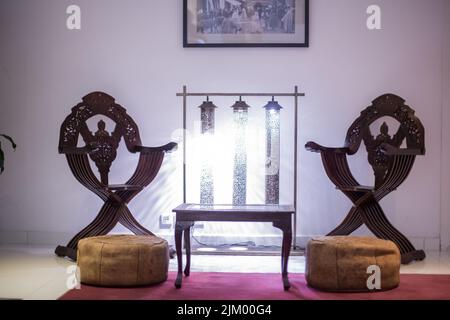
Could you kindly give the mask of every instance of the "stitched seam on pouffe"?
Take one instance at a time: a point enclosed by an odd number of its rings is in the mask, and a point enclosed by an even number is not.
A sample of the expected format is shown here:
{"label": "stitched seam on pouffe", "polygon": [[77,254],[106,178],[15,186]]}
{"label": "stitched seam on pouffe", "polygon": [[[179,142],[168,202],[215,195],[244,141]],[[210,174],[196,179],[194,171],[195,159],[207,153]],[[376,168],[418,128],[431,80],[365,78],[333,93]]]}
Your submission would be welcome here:
{"label": "stitched seam on pouffe", "polygon": [[140,245],[138,248],[138,253],[137,266],[136,281],[136,286],[139,282],[139,267],[141,259],[140,258]]}
{"label": "stitched seam on pouffe", "polygon": [[337,287],[338,289],[342,288],[340,286],[339,272],[338,261],[338,259],[339,243],[337,240],[335,248],[335,257],[336,275],[336,281]]}
{"label": "stitched seam on pouffe", "polygon": [[[382,289],[381,286],[383,274],[382,273],[381,267],[378,263],[378,245],[375,245],[375,251],[374,249],[375,255],[375,264],[379,269],[380,267],[380,288],[378,289]],[[378,290],[377,288],[376,290]]]}
{"label": "stitched seam on pouffe", "polygon": [[99,270],[100,268],[99,273],[99,284],[102,285],[102,265],[103,253],[102,255],[103,248],[105,244],[103,242],[100,250],[100,259]]}
{"label": "stitched seam on pouffe", "polygon": [[305,270],[308,277],[308,279],[311,273],[310,272],[310,253],[309,246],[310,244],[308,243],[306,247],[306,256],[305,258],[306,270]]}

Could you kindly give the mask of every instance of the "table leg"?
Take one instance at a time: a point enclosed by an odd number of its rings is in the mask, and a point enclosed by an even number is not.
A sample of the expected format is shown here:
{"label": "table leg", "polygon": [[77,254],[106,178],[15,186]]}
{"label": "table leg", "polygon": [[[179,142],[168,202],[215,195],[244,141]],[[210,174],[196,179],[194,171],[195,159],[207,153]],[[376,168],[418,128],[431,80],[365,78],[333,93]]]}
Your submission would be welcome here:
{"label": "table leg", "polygon": [[183,271],[182,273],[182,236],[184,228],[182,223],[177,222],[175,228],[175,241],[177,258],[178,266],[178,272],[177,277],[175,283],[175,287],[177,288],[181,288]]}
{"label": "table leg", "polygon": [[290,286],[288,275],[288,261],[290,253],[292,241],[292,228],[291,219],[284,221],[274,221],[273,226],[282,230],[283,234],[281,258],[282,281],[283,281],[284,290],[289,290]]}
{"label": "table leg", "polygon": [[185,270],[185,275],[189,277],[190,271],[191,250],[190,243],[190,229],[194,223],[187,221],[177,221],[175,227],[175,241],[177,257],[178,267],[178,272],[177,277],[175,283],[175,288],[181,288],[182,282],[183,273],[182,256],[183,250],[182,252],[182,247],[183,231],[184,233],[184,237],[186,250],[186,254],[187,262]]}
{"label": "table leg", "polygon": [[189,276],[190,274],[191,254],[190,234],[191,226],[193,225],[189,225],[184,231],[184,239],[186,255],[186,264],[184,272],[185,276]]}

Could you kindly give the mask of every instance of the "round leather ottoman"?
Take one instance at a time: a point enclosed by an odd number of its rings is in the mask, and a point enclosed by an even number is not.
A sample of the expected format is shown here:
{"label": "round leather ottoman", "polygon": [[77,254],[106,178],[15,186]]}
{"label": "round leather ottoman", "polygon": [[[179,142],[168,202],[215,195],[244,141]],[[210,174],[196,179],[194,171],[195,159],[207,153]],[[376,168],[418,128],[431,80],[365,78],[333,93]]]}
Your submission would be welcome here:
{"label": "round leather ottoman", "polygon": [[[393,242],[369,237],[337,236],[315,238],[309,241],[306,250],[306,279],[309,286],[320,290],[340,292],[338,291],[352,292],[375,291],[392,289],[398,286],[400,280],[399,275],[401,260],[399,249]],[[379,270],[380,288],[369,287],[368,284],[369,277],[376,274],[371,266],[378,266]]]}
{"label": "round leather ottoman", "polygon": [[81,283],[98,286],[121,287],[150,285],[167,280],[169,260],[169,248],[166,240],[153,236],[115,235],[108,235],[82,239],[78,243],[77,263],[80,270]]}

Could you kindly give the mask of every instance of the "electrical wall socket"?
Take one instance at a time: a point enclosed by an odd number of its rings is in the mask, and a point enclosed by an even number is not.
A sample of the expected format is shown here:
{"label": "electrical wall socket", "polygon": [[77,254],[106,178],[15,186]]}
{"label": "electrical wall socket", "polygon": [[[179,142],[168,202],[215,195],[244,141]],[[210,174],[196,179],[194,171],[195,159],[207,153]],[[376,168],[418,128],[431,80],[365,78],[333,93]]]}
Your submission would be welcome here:
{"label": "electrical wall socket", "polygon": [[159,228],[162,229],[169,229],[171,228],[173,223],[172,219],[172,215],[168,214],[161,214],[159,220]]}

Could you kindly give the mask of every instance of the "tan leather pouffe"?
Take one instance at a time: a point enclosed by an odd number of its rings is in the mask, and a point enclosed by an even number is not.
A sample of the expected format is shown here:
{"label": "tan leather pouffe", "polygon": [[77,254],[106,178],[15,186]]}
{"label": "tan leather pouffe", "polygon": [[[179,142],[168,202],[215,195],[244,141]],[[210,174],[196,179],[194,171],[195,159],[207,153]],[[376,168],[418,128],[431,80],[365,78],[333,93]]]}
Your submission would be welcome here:
{"label": "tan leather pouffe", "polygon": [[[306,279],[309,286],[320,290],[337,292],[341,291],[352,292],[387,290],[392,289],[398,286],[400,279],[399,275],[401,260],[399,249],[393,242],[369,237],[337,236],[315,238],[309,241],[306,250]],[[369,277],[375,273],[370,268],[368,272],[369,266],[378,266],[380,269],[380,279],[381,287],[377,289],[372,288],[367,285]]]}
{"label": "tan leather pouffe", "polygon": [[119,287],[140,286],[154,284],[167,280],[169,260],[169,248],[166,240],[153,236],[115,235],[108,235],[82,239],[78,243],[77,263],[80,270],[81,283],[98,286]]}

